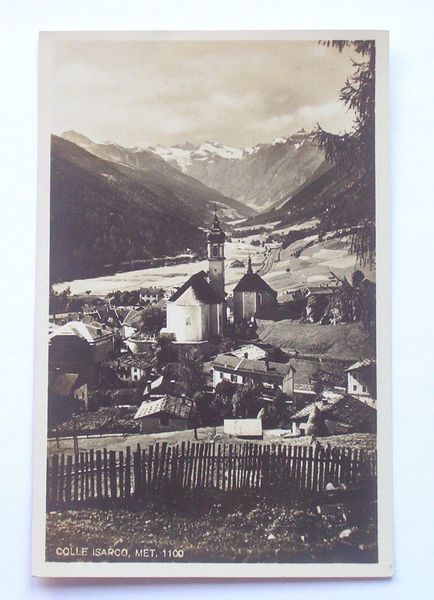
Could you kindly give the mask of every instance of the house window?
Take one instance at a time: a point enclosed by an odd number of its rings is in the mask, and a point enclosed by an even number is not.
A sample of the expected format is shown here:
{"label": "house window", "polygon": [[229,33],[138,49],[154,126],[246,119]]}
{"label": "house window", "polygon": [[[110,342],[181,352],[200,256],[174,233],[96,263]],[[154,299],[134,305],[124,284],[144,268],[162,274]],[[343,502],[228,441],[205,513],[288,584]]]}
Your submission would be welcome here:
{"label": "house window", "polygon": [[186,326],[191,326],[192,324],[192,320],[190,316],[188,316],[186,320]]}
{"label": "house window", "polygon": [[231,380],[232,382],[236,382],[237,380],[237,376],[235,374],[231,374]]}
{"label": "house window", "polygon": [[363,393],[364,392],[368,391],[367,390],[367,387],[366,386],[362,386]]}
{"label": "house window", "polygon": [[221,372],[219,373],[220,379],[223,379],[223,375],[224,377],[223,372]]}
{"label": "house window", "polygon": [[355,371],[353,374],[353,377],[356,381],[358,378],[358,373]]}
{"label": "house window", "polygon": [[160,425],[163,426],[168,426],[169,424],[169,416],[166,414],[161,414],[160,417]]}
{"label": "house window", "polygon": [[353,385],[353,391],[356,391],[357,389],[357,385]]}

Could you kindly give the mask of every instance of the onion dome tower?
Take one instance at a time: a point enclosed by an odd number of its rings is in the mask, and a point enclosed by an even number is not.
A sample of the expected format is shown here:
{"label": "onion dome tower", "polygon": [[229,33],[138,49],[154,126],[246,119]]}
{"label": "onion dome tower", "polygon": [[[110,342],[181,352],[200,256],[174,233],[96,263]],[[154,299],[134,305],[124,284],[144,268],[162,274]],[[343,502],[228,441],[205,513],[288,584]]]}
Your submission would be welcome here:
{"label": "onion dome tower", "polygon": [[225,260],[224,251],[226,236],[221,227],[216,211],[215,212],[213,222],[207,236],[207,247],[209,266],[209,281],[214,290],[221,295],[223,300],[225,296],[224,264]]}

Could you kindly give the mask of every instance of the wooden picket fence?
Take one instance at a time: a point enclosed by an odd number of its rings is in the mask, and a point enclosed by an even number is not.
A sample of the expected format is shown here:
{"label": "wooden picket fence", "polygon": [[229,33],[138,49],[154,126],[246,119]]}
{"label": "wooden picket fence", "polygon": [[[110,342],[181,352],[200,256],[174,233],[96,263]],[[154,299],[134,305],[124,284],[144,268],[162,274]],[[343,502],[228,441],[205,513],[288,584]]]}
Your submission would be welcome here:
{"label": "wooden picket fence", "polygon": [[174,493],[179,489],[213,488],[224,491],[254,489],[269,489],[275,487],[314,491],[322,491],[328,483],[338,484],[343,483],[351,485],[376,476],[376,453],[362,450],[274,444],[266,445],[251,443],[238,444],[190,443],[183,443],[173,446],[158,443],[142,450],[139,444],[133,453],[128,446],[124,451],[92,450],[74,455],[55,454],[47,460],[47,510],[84,506],[105,506],[120,502],[124,505],[146,499],[148,495],[165,489]]}

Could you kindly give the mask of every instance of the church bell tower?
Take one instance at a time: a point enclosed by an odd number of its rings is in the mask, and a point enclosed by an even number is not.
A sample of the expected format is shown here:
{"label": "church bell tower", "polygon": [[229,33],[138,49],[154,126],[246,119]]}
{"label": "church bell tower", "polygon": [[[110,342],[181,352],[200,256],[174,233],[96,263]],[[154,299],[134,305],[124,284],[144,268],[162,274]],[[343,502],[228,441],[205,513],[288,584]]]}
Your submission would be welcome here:
{"label": "church bell tower", "polygon": [[213,289],[221,295],[223,300],[225,296],[224,264],[225,260],[224,252],[224,248],[226,236],[220,225],[219,219],[215,210],[213,222],[207,236],[207,243],[209,267],[209,282]]}

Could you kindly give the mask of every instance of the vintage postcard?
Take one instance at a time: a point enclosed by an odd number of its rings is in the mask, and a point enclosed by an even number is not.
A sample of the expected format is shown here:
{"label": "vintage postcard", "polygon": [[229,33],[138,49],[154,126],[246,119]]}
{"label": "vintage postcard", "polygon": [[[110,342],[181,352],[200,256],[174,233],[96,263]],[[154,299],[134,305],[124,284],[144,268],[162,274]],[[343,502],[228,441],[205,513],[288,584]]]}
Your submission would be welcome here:
{"label": "vintage postcard", "polygon": [[388,34],[376,31],[225,32],[47,32],[40,35],[38,251],[35,394],[33,574],[48,577],[387,577],[392,575],[392,532],[389,323],[388,192]]}

